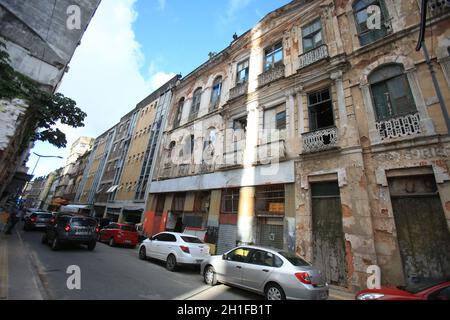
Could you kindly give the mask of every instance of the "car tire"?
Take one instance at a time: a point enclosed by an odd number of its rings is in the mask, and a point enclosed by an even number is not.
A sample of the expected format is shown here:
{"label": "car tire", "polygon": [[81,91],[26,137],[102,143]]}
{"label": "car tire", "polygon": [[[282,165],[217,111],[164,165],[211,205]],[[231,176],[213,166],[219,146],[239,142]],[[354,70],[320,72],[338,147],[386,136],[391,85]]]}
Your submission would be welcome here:
{"label": "car tire", "polygon": [[167,270],[172,272],[176,271],[177,267],[177,263],[176,258],[173,254],[170,254],[167,259],[166,262],[166,268]]}
{"label": "car tire", "polygon": [[48,243],[48,238],[46,233],[44,233],[41,239],[41,243],[47,245]]}
{"label": "car tire", "polygon": [[95,249],[96,245],[96,241],[91,241],[93,242],[89,243],[87,247],[89,251],[93,251]]}
{"label": "car tire", "polygon": [[283,290],[278,284],[274,283],[270,283],[266,286],[265,291],[265,296],[267,300],[286,300],[286,296]]}
{"label": "car tire", "polygon": [[139,259],[142,260],[147,260],[147,258],[145,246],[142,246],[139,250]]}
{"label": "car tire", "polygon": [[109,244],[110,247],[115,247],[116,245],[116,243],[113,237],[111,239],[110,237]]}
{"label": "car tire", "polygon": [[53,251],[58,251],[60,249],[61,245],[59,240],[57,236],[56,235],[52,241],[51,247]]}
{"label": "car tire", "polygon": [[205,268],[204,275],[204,282],[208,285],[210,286],[214,286],[218,283],[214,267],[212,266],[208,266]]}

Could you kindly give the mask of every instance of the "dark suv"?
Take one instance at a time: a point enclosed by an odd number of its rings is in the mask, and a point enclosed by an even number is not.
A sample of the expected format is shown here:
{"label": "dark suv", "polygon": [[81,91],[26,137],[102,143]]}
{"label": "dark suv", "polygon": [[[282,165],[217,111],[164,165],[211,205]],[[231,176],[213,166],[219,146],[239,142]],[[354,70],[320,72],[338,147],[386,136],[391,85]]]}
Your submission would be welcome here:
{"label": "dark suv", "polygon": [[52,250],[58,250],[64,244],[81,244],[86,245],[91,252],[95,249],[98,231],[97,222],[95,219],[89,217],[65,215],[60,215],[55,220],[53,224],[49,224],[42,238],[42,244],[51,244]]}

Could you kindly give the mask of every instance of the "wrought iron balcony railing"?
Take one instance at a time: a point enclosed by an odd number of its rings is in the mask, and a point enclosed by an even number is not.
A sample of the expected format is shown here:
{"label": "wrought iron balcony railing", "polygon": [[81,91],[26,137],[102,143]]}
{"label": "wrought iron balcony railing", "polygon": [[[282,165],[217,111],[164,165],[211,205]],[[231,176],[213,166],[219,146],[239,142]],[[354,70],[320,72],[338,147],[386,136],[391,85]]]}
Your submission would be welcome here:
{"label": "wrought iron balcony railing", "polygon": [[301,69],[320,61],[329,57],[328,49],[327,45],[324,44],[305,53],[299,56],[300,64],[299,70],[300,69]]}
{"label": "wrought iron balcony railing", "polygon": [[401,116],[386,120],[380,121],[376,123],[376,127],[381,139],[381,140],[385,140],[399,138],[419,134],[421,133],[420,118],[419,113],[415,113]]}
{"label": "wrought iron balcony railing", "polygon": [[307,133],[303,134],[303,153],[310,153],[323,151],[335,148],[338,146],[338,129],[335,127],[331,127],[322,129]]}
{"label": "wrought iron balcony railing", "polygon": [[285,66],[284,64],[280,64],[268,70],[263,72],[258,78],[258,86],[261,87],[270,83],[277,80],[285,77]]}

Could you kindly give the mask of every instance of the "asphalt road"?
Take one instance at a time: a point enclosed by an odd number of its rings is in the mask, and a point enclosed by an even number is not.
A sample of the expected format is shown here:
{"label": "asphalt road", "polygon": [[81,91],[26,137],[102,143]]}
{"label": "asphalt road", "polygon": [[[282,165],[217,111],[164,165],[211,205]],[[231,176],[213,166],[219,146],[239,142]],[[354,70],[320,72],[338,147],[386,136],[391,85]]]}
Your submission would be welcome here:
{"label": "asphalt road", "polygon": [[[145,300],[172,299],[181,300],[185,299],[218,300],[258,300],[263,297],[238,289],[222,285],[211,288],[204,284],[198,268],[183,268],[176,272],[170,272],[166,270],[164,264],[156,261],[142,261],[138,259],[137,249],[133,249],[117,247],[112,248],[105,244],[98,243],[96,248],[92,253],[82,246],[68,247],[56,252],[52,251],[49,246],[40,243],[42,233],[37,231],[25,232],[18,227],[19,232],[34,261],[47,298],[55,300],[70,300],[74,299],[91,300]],[[67,285],[67,279],[71,276],[67,272],[67,268],[73,265],[80,267],[81,273],[81,290],[68,290]]]}

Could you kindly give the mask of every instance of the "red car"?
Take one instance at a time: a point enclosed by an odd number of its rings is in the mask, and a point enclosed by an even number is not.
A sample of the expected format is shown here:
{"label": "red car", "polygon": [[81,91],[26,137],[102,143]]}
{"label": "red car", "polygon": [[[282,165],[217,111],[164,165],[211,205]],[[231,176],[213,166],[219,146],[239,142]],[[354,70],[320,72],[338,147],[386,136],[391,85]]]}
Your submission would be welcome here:
{"label": "red car", "polygon": [[112,223],[100,231],[98,238],[99,242],[108,242],[109,246],[124,245],[135,247],[138,243],[138,234],[136,230],[135,226],[126,224]]}
{"label": "red car", "polygon": [[408,287],[383,287],[380,289],[366,289],[359,292],[356,296],[356,300],[450,300],[450,281],[441,282],[430,282]]}

